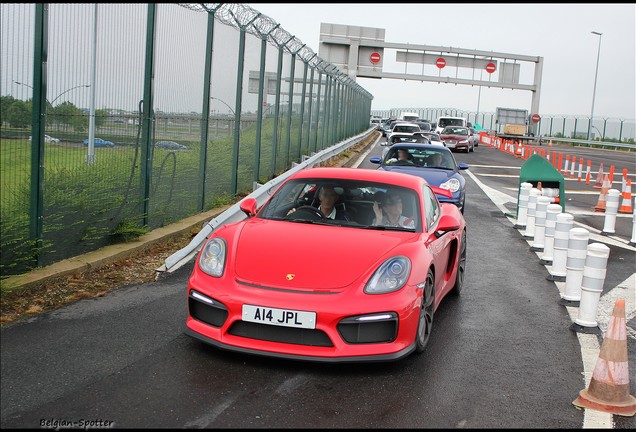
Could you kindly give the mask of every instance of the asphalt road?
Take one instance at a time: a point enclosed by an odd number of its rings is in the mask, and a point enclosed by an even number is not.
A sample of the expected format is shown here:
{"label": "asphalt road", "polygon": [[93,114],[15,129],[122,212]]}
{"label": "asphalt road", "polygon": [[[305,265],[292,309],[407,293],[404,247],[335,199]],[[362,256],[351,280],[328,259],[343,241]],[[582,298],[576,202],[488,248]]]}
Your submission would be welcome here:
{"label": "asphalt road", "polygon": [[[460,298],[446,297],[435,315],[433,334],[426,352],[394,363],[329,365],[281,360],[225,352],[201,343],[185,335],[186,286],[192,262],[152,283],[119,288],[100,298],[82,300],[61,309],[4,327],[1,339],[1,428],[42,428],[94,426],[122,428],[603,428],[634,429],[634,417],[618,417],[597,411],[577,409],[572,404],[593,368],[603,336],[571,331],[573,308],[560,305],[559,285],[546,279],[549,271],[502,210],[514,208],[502,194],[516,197],[514,178],[505,176],[516,171],[523,161],[482,145],[472,154],[456,154],[457,160],[469,163],[467,206],[468,239],[466,284]],[[635,257],[633,248],[612,245],[603,297],[610,296],[634,270]],[[628,338],[631,394],[636,394],[633,362],[636,357],[633,316],[627,323],[632,332]],[[574,195],[565,211],[586,208],[585,199],[595,201],[594,195]],[[632,221],[620,217],[615,242]],[[375,146],[365,159],[381,151]],[[598,225],[596,215],[588,217]]]}

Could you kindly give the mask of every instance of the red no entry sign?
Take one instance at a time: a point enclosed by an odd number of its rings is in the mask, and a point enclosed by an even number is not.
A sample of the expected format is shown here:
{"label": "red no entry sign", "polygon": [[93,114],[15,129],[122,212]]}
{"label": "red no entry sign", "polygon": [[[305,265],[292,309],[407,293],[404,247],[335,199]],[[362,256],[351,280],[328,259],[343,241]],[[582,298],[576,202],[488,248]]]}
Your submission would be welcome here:
{"label": "red no entry sign", "polygon": [[534,123],[538,123],[539,122],[541,118],[540,115],[535,113],[536,114],[533,114],[531,118]]}
{"label": "red no entry sign", "polygon": [[446,63],[446,61],[443,57],[439,57],[436,61],[436,66],[441,69],[445,67]]}
{"label": "red no entry sign", "polygon": [[485,68],[488,73],[493,73],[496,69],[496,67],[494,63],[490,62],[486,65],[486,68]]}
{"label": "red no entry sign", "polygon": [[381,57],[379,53],[377,52],[372,52],[370,56],[370,61],[375,64],[377,64],[381,59]]}

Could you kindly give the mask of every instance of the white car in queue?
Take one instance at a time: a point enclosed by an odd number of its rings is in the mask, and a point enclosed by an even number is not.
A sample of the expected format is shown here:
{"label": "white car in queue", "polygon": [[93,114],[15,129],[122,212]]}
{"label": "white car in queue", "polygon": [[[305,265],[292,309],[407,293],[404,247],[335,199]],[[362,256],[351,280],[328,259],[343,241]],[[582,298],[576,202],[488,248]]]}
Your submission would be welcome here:
{"label": "white car in queue", "polygon": [[394,143],[393,138],[414,135],[412,134],[421,131],[418,125],[414,123],[410,122],[396,122],[392,129],[390,133],[387,134],[385,145],[391,146]]}

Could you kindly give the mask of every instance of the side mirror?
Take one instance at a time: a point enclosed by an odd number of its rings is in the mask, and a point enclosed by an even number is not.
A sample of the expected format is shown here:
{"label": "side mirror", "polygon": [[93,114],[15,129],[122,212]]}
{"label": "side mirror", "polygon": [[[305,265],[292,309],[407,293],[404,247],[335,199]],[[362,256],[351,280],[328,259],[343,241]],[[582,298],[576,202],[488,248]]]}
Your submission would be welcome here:
{"label": "side mirror", "polygon": [[240,204],[240,210],[244,212],[247,216],[249,219],[249,217],[253,217],[256,213],[257,203],[256,199],[252,197],[248,197],[243,200]]}
{"label": "side mirror", "polygon": [[381,158],[379,157],[372,157],[368,160],[372,163],[376,164],[380,164],[381,162]]}
{"label": "side mirror", "polygon": [[458,208],[455,204],[451,203],[441,203],[440,206],[441,206],[442,214],[438,222],[437,227],[435,231],[435,236],[439,238],[447,232],[452,231],[456,231],[461,226],[460,221],[463,216]]}

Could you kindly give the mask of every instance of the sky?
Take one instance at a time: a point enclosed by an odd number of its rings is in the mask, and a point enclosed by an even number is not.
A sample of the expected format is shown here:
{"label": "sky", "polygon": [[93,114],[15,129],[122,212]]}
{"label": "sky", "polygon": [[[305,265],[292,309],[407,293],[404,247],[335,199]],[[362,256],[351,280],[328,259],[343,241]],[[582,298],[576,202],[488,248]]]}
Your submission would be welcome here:
{"label": "sky", "polygon": [[[353,4],[339,3],[247,3],[250,7],[268,16],[314,51],[319,54],[320,23],[328,23],[385,29],[385,42],[450,47],[543,57],[539,113],[545,115],[572,115],[589,117],[593,110],[594,117],[636,119],[636,7],[635,3],[571,4],[527,3],[505,4],[471,3],[467,4],[447,3],[408,4],[386,3]],[[496,107],[531,109],[532,91],[503,89],[454,84],[386,79],[356,78],[356,82],[373,95],[372,110],[385,110],[402,107],[425,108],[454,108],[468,111],[495,112]],[[391,62],[385,59],[384,72]],[[532,84],[532,75],[530,81],[521,83]],[[591,31],[602,33],[598,36]]]}

